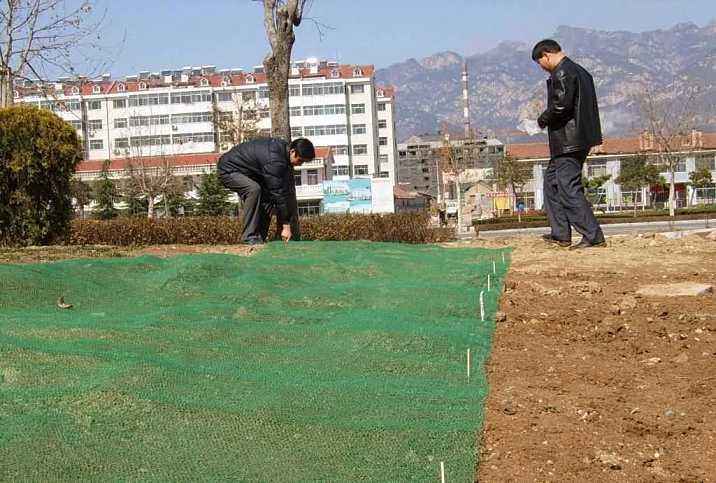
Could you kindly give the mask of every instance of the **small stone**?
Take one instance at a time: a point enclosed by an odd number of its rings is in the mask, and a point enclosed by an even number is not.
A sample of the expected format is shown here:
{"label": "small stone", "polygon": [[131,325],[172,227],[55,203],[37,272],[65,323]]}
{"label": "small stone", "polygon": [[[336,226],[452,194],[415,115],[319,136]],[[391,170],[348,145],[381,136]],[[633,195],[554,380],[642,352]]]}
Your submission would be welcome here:
{"label": "small stone", "polygon": [[674,412],[672,409],[668,409],[664,411],[664,416],[669,417],[673,417],[675,413]]}
{"label": "small stone", "polygon": [[505,322],[507,319],[507,315],[503,312],[500,311],[495,314],[495,321],[499,323],[500,322]]}
{"label": "small stone", "polygon": [[503,412],[508,415],[515,415],[517,412],[513,405],[512,401],[506,401],[503,407]]}
{"label": "small stone", "polygon": [[619,306],[617,305],[611,305],[610,308],[610,314],[615,315],[619,315],[621,312],[621,310]]}
{"label": "small stone", "polygon": [[657,364],[661,362],[661,359],[657,357],[654,357],[640,361],[643,363],[645,363],[648,365],[653,365]]}
{"label": "small stone", "polygon": [[698,329],[695,329],[695,333],[698,334],[702,334],[703,332],[704,331],[700,328],[696,328]]}
{"label": "small stone", "polygon": [[623,298],[619,303],[619,307],[621,311],[632,310],[637,307],[638,302],[636,298],[635,297],[630,295]]}
{"label": "small stone", "polygon": [[676,357],[672,359],[673,362],[679,364],[688,362],[689,358],[687,354],[686,353],[682,353]]}
{"label": "small stone", "polygon": [[608,453],[601,451],[597,452],[597,457],[601,463],[607,466],[613,470],[619,470],[622,468],[621,466],[619,457],[613,453]]}
{"label": "small stone", "polygon": [[653,323],[654,321],[655,320],[651,317],[649,317],[646,319],[648,323]]}

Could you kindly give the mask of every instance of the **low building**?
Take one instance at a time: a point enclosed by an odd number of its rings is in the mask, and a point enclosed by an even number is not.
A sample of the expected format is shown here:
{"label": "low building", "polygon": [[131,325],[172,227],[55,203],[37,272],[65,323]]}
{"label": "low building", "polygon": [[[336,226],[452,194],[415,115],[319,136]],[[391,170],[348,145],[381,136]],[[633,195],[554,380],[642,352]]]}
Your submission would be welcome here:
{"label": "low building", "polygon": [[[602,185],[593,201],[595,208],[605,211],[621,210],[633,207],[635,201],[639,207],[647,207],[653,202],[657,204],[665,204],[668,200],[668,188],[656,187],[645,187],[635,192],[624,190],[617,182],[623,160],[637,156],[645,156],[653,163],[662,167],[661,174],[668,183],[671,179],[667,167],[661,164],[655,144],[646,134],[638,137],[605,139],[603,145],[593,148],[584,165],[584,176],[591,178],[609,176],[608,180]],[[716,133],[702,133],[695,130],[676,155],[679,156],[674,175],[677,208],[708,202],[713,203],[716,198],[716,185],[707,188],[695,189],[690,184],[689,174],[698,169],[707,168],[712,174],[712,179],[716,180]],[[544,174],[550,159],[547,143],[524,143],[507,145],[507,154],[532,166],[533,177],[525,186],[519,198],[524,199],[527,209],[542,210],[544,205],[543,184]]]}

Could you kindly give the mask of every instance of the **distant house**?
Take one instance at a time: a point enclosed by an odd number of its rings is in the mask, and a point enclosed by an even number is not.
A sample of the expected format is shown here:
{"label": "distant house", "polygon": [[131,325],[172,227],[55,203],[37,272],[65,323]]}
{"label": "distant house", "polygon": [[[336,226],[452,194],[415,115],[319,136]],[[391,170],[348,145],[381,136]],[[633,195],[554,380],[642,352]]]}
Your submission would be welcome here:
{"label": "distant house", "polygon": [[395,207],[395,213],[413,213],[428,212],[430,195],[413,191],[401,186],[394,186],[393,188]]}

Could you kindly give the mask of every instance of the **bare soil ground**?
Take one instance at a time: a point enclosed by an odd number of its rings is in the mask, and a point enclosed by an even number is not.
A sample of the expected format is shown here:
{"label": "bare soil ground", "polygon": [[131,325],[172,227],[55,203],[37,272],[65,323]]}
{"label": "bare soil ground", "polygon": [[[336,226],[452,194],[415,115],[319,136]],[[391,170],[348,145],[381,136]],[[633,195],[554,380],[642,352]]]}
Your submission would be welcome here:
{"label": "bare soil ground", "polygon": [[469,243],[476,246],[512,246],[516,248],[501,307],[507,319],[498,323],[487,373],[491,390],[486,406],[486,424],[481,445],[477,480],[483,482],[527,481],[716,481],[716,295],[692,297],[642,297],[635,293],[643,285],[682,282],[716,283],[716,241],[695,234],[675,241],[652,235],[639,236],[610,237],[608,248],[573,252],[548,245],[535,238]]}

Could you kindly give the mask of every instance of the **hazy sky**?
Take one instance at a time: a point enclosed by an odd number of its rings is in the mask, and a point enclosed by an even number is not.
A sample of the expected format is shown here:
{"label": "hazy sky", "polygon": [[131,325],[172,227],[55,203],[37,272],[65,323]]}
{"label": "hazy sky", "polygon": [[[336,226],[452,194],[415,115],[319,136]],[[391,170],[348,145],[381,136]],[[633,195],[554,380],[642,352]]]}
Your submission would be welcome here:
{"label": "hazy sky", "polygon": [[[692,21],[702,26],[716,18],[716,0],[600,0],[587,7],[590,2],[574,0],[315,0],[308,15],[331,27],[321,41],[314,24],[308,21],[298,29],[294,58],[317,57],[336,59],[346,63],[374,64],[380,68],[412,57],[421,58],[440,51],[451,50],[463,54],[471,54],[488,49],[505,40],[536,41],[553,33],[560,24],[609,30],[643,31],[670,27],[679,22]],[[263,27],[261,3],[247,0],[102,0],[108,10],[108,23],[104,30],[105,44],[115,44],[126,32],[126,40],[111,69],[112,75],[121,76],[144,70],[154,71],[185,66],[212,65],[222,68],[249,68],[260,63],[268,48]]]}

